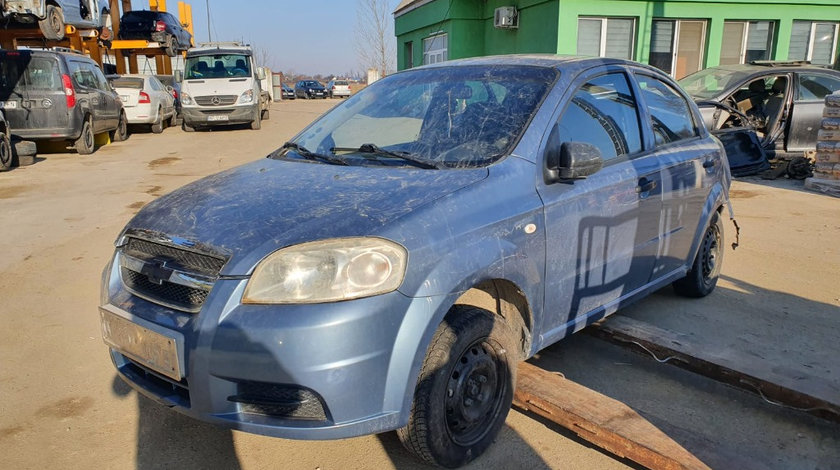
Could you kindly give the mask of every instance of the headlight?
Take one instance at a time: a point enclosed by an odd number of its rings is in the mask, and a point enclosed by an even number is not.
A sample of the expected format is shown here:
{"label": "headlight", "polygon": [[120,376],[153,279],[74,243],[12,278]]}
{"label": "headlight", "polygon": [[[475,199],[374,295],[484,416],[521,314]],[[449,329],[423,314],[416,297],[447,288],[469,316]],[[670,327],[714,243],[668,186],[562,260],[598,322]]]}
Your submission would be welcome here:
{"label": "headlight", "polygon": [[182,105],[190,105],[194,104],[193,100],[189,94],[185,92],[181,92],[181,101]]}
{"label": "headlight", "polygon": [[256,267],[248,283],[243,296],[243,303],[254,304],[280,304],[332,302],[379,295],[396,290],[403,281],[406,267],[407,253],[403,247],[393,242],[378,238],[360,238],[335,239],[305,243],[281,249],[264,258]]}
{"label": "headlight", "polygon": [[252,89],[249,89],[242,93],[239,99],[240,104],[241,103],[249,103],[253,101],[254,93]]}

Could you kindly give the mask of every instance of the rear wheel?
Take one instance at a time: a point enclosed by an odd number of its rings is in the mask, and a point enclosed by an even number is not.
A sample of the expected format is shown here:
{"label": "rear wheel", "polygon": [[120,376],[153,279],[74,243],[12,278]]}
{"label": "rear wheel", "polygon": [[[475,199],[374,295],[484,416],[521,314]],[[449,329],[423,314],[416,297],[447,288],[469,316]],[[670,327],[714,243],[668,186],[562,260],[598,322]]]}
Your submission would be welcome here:
{"label": "rear wheel", "polygon": [[75,141],[74,146],[78,153],[82,155],[87,155],[93,153],[95,146],[95,139],[90,119],[89,118],[84,121],[80,137]]}
{"label": "rear wheel", "polygon": [[427,351],[414,394],[414,399],[408,424],[396,432],[407,449],[426,462],[445,467],[454,468],[465,464],[482,454],[490,445],[506,419],[514,393],[516,360],[513,356],[513,335],[500,318],[485,310],[473,307],[455,306],[437,330]]}
{"label": "rear wheel", "polygon": [[127,140],[128,136],[128,129],[127,120],[124,112],[121,112],[117,128],[113,131],[111,131],[110,137],[112,142],[121,142]]}
{"label": "rear wheel", "polygon": [[64,38],[65,34],[65,23],[62,9],[60,7],[53,5],[47,5],[45,18],[43,20],[39,20],[39,27],[45,39],[52,40],[60,40]]}
{"label": "rear wheel", "polygon": [[168,127],[176,127],[178,124],[178,119],[177,112],[173,111],[173,113],[169,121]]}
{"label": "rear wheel", "polygon": [[715,212],[700,242],[700,246],[697,255],[691,268],[685,277],[674,282],[673,286],[676,293],[683,296],[697,298],[706,296],[714,290],[719,277],[722,264],[724,240],[723,235],[723,224],[718,213]]}
{"label": "rear wheel", "polygon": [[177,40],[174,36],[170,36],[166,46],[165,51],[166,55],[170,57],[176,57],[178,50],[178,44]]}
{"label": "rear wheel", "polygon": [[155,122],[151,126],[151,132],[157,134],[163,133],[163,118],[162,109],[159,108],[157,112],[157,117]]}
{"label": "rear wheel", "polygon": [[0,135],[0,171],[7,171],[13,167],[13,162],[14,158],[11,145],[10,138],[6,132],[2,132]]}

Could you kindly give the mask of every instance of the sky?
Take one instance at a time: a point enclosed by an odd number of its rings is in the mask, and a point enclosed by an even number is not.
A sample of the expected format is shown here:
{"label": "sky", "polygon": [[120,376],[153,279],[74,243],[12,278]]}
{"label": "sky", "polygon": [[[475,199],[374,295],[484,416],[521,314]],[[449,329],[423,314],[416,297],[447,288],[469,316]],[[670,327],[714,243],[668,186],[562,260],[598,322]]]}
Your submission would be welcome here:
{"label": "sky", "polygon": [[[342,75],[348,72],[361,72],[366,68],[359,63],[354,44],[354,32],[356,28],[356,8],[358,0],[295,1],[287,0],[188,0],[192,8],[196,44],[208,41],[207,3],[211,14],[210,31],[213,41],[244,41],[267,51],[270,56],[270,63],[262,64],[270,67],[276,72],[316,75],[338,74]],[[148,0],[132,0],[132,9],[149,9]],[[167,10],[177,16],[178,0],[166,0]],[[400,0],[387,0],[393,13]]]}

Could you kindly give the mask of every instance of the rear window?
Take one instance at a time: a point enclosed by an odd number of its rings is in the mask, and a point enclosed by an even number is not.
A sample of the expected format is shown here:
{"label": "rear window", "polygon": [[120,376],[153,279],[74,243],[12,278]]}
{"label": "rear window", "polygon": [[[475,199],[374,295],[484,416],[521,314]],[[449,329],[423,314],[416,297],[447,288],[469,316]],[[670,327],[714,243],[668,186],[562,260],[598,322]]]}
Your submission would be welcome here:
{"label": "rear window", "polygon": [[336,81],[335,80],[334,85],[344,86],[348,86],[350,84],[346,81]]}
{"label": "rear window", "polygon": [[30,54],[22,54],[17,56],[3,55],[0,61],[0,99],[5,100],[12,92],[21,92],[27,90],[48,90],[53,91],[62,89],[61,80],[58,70],[58,65],[55,59],[46,57],[34,57]]}
{"label": "rear window", "polygon": [[111,80],[112,87],[119,88],[143,89],[144,80],[140,78],[127,78],[123,77],[125,78],[120,78]]}

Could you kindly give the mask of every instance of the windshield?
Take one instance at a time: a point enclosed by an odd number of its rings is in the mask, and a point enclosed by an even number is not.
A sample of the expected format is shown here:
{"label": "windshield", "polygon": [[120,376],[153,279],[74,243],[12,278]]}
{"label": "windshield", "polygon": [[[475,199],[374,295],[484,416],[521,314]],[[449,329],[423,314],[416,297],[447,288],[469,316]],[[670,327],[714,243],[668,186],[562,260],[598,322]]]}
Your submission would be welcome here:
{"label": "windshield", "polygon": [[185,67],[185,79],[225,78],[232,77],[247,77],[251,75],[250,63],[249,56],[241,54],[228,54],[224,55],[212,55],[187,57]]}
{"label": "windshield", "polygon": [[322,117],[294,140],[297,149],[288,149],[277,154],[292,159],[302,149],[320,155],[340,155],[348,164],[409,165],[411,160],[430,163],[427,168],[466,168],[490,164],[510,151],[557,76],[557,70],[542,67],[520,66],[460,66],[415,70],[392,75],[370,85]]}
{"label": "windshield", "polygon": [[683,78],[678,81],[682,88],[694,98],[709,99],[717,97],[737,83],[739,83],[747,77],[748,73],[741,71],[729,70],[717,68],[711,68],[702,70]]}

